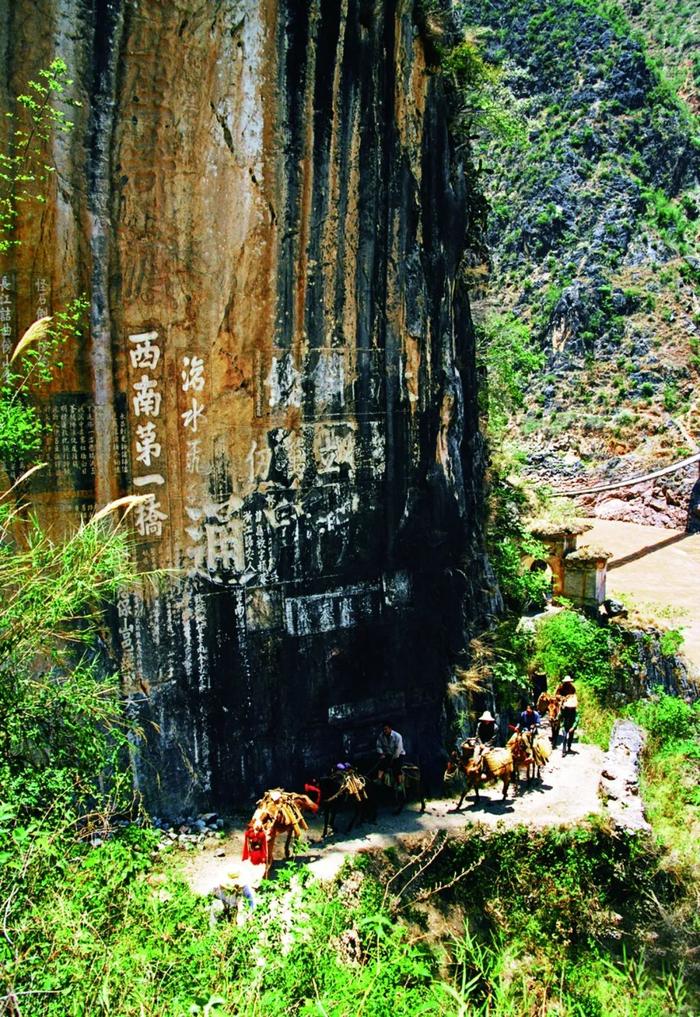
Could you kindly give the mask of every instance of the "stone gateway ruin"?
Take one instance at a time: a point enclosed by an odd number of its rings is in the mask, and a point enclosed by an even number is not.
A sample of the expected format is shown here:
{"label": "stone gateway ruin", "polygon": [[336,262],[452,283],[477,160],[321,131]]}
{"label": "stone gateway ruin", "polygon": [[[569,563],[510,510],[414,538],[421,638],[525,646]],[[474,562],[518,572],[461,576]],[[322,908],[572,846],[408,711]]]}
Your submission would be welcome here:
{"label": "stone gateway ruin", "polygon": [[412,0],[223,0],[217,3],[54,0],[4,0],[0,19],[3,103],[9,108],[36,70],[61,54],[73,76],[74,129],[54,141],[55,178],[45,206],[20,221],[20,245],[2,264],[4,356],[31,321],[84,292],[90,304],[90,334],[66,354],[43,410],[53,427],[44,453],[50,466],[32,479],[34,497],[57,532],[113,498],[130,493],[148,495],[132,516],[139,568],[169,570],[157,592],[147,585],[120,598],[114,618],[115,659],[145,738],[135,746],[135,777],[154,811],[235,803],[270,785],[298,786],[303,777],[372,748],[379,724],[388,717],[403,734],[410,756],[438,765],[446,720],[446,683],[491,595],[480,530],[482,451],[478,432],[473,336],[459,271],[470,221],[469,182],[450,142],[440,78],[428,66],[423,32]]}

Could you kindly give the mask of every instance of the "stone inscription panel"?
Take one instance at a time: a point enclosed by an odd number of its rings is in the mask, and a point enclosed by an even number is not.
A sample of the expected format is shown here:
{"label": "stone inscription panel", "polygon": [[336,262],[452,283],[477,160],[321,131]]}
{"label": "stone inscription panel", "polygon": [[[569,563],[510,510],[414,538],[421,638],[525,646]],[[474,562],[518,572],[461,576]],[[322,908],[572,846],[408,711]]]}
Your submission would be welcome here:
{"label": "stone inscription panel", "polygon": [[132,468],[132,483],[135,493],[146,495],[148,499],[136,506],[133,513],[133,524],[140,538],[149,542],[161,540],[169,516],[167,490],[167,459],[161,413],[163,398],[161,387],[162,365],[161,338],[155,329],[127,335],[128,374],[129,380],[128,390],[132,440],[131,456]]}
{"label": "stone inscription panel", "polygon": [[16,273],[12,271],[6,271],[0,277],[0,336],[3,359],[8,360],[16,341],[17,337],[16,302]]}
{"label": "stone inscription panel", "polygon": [[375,620],[380,614],[382,601],[381,590],[379,586],[364,585],[347,587],[326,592],[322,594],[287,598],[284,606],[286,631],[290,635],[299,637],[353,627],[365,621]]}
{"label": "stone inscription panel", "polygon": [[53,396],[50,404],[41,409],[40,418],[45,429],[42,454],[48,464],[48,468],[37,472],[32,479],[32,486],[35,491],[85,492],[93,490],[95,461],[95,430],[94,407],[89,396],[82,393],[61,393]]}
{"label": "stone inscription panel", "polygon": [[266,359],[258,353],[255,374],[255,404],[257,417],[285,414],[289,409],[302,409],[305,418],[324,418],[370,416],[382,415],[385,411],[384,353],[380,350],[366,349],[355,350],[330,348],[311,350],[299,358],[290,350],[277,349]]}

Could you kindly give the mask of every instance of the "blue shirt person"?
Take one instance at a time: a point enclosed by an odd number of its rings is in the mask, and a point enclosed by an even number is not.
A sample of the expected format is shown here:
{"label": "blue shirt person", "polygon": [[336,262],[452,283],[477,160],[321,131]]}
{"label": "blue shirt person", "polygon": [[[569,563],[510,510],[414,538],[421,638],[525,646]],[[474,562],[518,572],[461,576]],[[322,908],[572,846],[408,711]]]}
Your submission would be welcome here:
{"label": "blue shirt person", "polygon": [[529,731],[539,726],[541,722],[540,714],[535,710],[533,704],[528,704],[527,708],[519,716],[519,722],[518,726],[521,731]]}

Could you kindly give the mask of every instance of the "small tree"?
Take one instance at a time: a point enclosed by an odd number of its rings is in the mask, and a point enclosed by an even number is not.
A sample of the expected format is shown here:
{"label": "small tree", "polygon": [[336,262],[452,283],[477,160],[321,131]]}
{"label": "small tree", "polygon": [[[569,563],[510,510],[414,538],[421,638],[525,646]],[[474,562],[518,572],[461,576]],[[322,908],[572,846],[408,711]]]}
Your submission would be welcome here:
{"label": "small tree", "polygon": [[6,253],[19,243],[14,234],[21,206],[26,203],[46,201],[45,189],[56,168],[46,160],[46,151],[51,138],[55,132],[65,133],[72,129],[73,123],[58,103],[79,106],[77,100],[67,100],[64,93],[73,83],[68,74],[68,67],[62,59],[56,58],[48,68],[38,71],[37,80],[28,81],[28,91],[17,97],[18,112],[4,114],[10,124],[9,143],[5,151],[0,150],[0,253]]}

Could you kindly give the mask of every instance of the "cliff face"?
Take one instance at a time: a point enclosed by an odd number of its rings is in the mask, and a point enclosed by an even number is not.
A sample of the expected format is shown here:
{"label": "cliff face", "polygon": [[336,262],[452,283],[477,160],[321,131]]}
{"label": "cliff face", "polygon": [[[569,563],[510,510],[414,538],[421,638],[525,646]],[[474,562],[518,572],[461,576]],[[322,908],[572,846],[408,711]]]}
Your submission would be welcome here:
{"label": "cliff face", "polygon": [[17,329],[33,319],[38,292],[49,309],[82,288],[91,298],[91,336],[58,377],[51,401],[50,469],[34,490],[49,519],[64,520],[126,492],[151,496],[133,516],[141,566],[177,569],[159,594],[124,595],[114,620],[126,690],[147,735],[135,758],[139,782],[157,809],[248,799],[269,782],[290,784],[336,760],[369,748],[385,715],[404,733],[411,753],[439,765],[446,679],[485,600],[479,524],[481,466],[471,325],[466,297],[455,281],[469,214],[460,170],[450,146],[439,79],[428,74],[410,0],[224,0],[212,5],[180,0],[145,3],[18,0],[5,9],[5,88],[11,98],[35,69],[60,54],[72,68],[81,105],[74,130],[55,144],[58,179],[42,215],[23,220],[21,244],[9,269]]}

